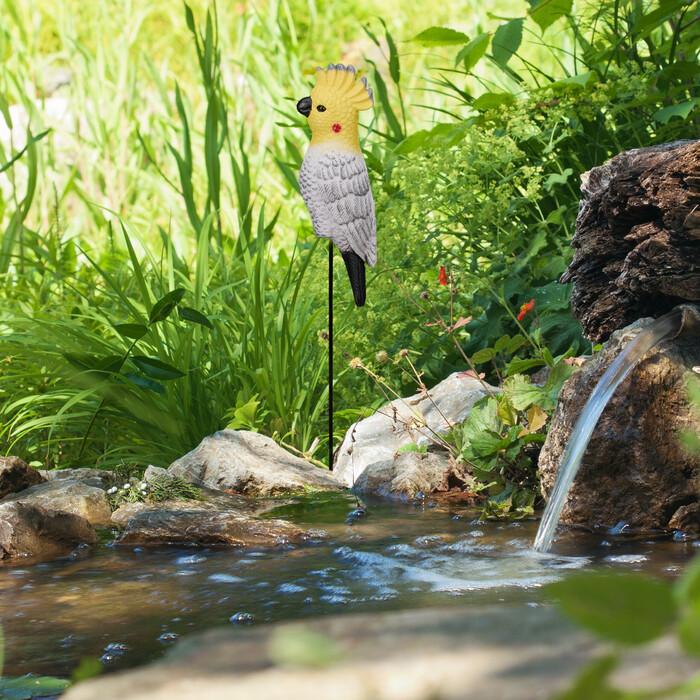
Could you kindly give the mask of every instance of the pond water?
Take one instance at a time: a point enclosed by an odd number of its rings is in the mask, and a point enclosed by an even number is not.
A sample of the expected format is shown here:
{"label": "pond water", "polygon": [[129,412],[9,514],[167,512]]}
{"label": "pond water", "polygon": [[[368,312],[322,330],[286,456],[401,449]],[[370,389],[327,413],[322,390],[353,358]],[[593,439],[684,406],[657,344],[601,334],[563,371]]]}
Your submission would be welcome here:
{"label": "pond water", "polygon": [[356,502],[345,495],[322,495],[276,509],[267,517],[282,517],[326,533],[326,537],[299,547],[262,551],[209,548],[140,548],[111,546],[109,533],[97,547],[80,549],[61,560],[30,565],[22,562],[0,566],[0,619],[5,639],[5,675],[42,674],[69,676],[83,658],[101,659],[107,670],[139,665],[159,657],[179,636],[221,625],[253,624],[330,614],[451,605],[483,605],[504,601],[547,605],[541,586],[586,566],[616,567],[674,578],[697,550],[697,541],[675,539],[669,536],[633,536],[612,532],[597,534],[561,530],[550,555],[535,554],[531,548],[538,520],[502,523],[479,523],[472,512],[424,501],[408,504],[368,502],[365,516],[348,525],[345,521]]}

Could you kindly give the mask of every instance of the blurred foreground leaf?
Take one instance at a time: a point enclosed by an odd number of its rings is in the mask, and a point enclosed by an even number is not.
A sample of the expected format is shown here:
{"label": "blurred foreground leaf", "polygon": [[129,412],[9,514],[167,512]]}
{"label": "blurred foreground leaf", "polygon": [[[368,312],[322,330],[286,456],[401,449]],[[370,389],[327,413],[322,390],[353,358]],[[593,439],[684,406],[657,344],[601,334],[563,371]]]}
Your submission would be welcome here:
{"label": "blurred foreground leaf", "polygon": [[565,612],[579,624],[607,639],[626,644],[639,644],[655,638],[671,625],[676,615],[676,606],[670,586],[664,582],[628,573],[603,574],[598,572],[585,572],[548,586],[550,594],[558,599]]}

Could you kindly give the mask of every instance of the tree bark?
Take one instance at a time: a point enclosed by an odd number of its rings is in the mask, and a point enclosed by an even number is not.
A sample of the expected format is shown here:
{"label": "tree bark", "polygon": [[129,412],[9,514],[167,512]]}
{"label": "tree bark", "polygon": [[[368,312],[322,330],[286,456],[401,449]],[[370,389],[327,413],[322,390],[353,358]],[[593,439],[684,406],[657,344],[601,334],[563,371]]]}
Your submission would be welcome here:
{"label": "tree bark", "polygon": [[584,197],[580,205],[572,247],[576,249],[573,261],[561,278],[561,282],[574,282],[572,297],[573,315],[582,323],[584,336],[598,342],[606,340],[612,332],[644,317],[658,317],[680,303],[700,301],[700,141],[678,141],[673,143],[623,152],[606,163],[583,174],[581,189]]}

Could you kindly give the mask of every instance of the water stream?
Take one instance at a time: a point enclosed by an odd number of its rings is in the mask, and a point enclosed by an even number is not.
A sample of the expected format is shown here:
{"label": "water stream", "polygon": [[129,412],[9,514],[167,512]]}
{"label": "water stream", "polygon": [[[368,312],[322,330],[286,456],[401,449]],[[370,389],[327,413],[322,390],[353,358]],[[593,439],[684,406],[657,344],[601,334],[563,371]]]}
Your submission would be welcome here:
{"label": "water stream", "polygon": [[534,542],[534,549],[539,552],[545,552],[550,548],[563,507],[594,429],[602,412],[616,389],[629,373],[639,359],[655,346],[674,335],[679,329],[682,318],[682,311],[676,309],[657,319],[630,341],[606,370],[593,391],[575,425],[562,457],[561,465]]}
{"label": "water stream", "polygon": [[505,603],[539,606],[550,604],[542,585],[567,576],[583,567],[625,568],[668,577],[679,576],[684,564],[698,551],[698,541],[676,541],[665,535],[655,537],[569,531],[558,539],[556,554],[536,554],[530,546],[538,520],[478,523],[475,512],[425,501],[413,503],[367,502],[367,516],[351,526],[344,521],[355,503],[345,494],[310,497],[270,513],[327,534],[308,545],[255,551],[226,548],[167,547],[152,548],[112,546],[110,532],[96,547],[79,549],[60,561],[0,565],[0,620],[5,640],[4,675],[15,676],[29,672],[67,677],[83,659],[101,659],[105,672],[143,664],[160,657],[180,636],[217,626],[252,625],[332,614],[452,606],[478,606]]}

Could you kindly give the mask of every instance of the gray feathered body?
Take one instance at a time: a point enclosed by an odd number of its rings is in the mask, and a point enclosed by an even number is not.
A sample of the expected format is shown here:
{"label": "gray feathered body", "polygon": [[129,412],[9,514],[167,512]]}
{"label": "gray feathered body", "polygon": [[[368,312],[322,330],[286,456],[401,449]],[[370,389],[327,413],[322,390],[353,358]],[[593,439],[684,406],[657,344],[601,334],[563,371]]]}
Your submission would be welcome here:
{"label": "gray feathered body", "polygon": [[374,204],[366,165],[362,154],[349,151],[329,149],[313,145],[306,153],[301,169],[299,179],[301,194],[310,213],[316,235],[323,238],[330,238],[341,253],[353,252],[373,268],[377,260],[376,225]]}

